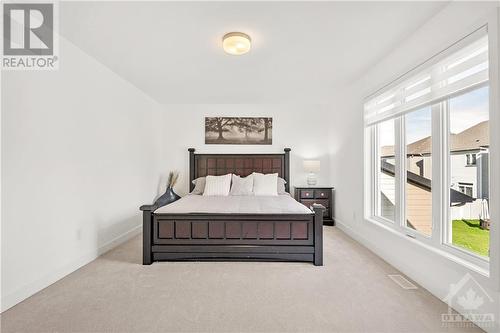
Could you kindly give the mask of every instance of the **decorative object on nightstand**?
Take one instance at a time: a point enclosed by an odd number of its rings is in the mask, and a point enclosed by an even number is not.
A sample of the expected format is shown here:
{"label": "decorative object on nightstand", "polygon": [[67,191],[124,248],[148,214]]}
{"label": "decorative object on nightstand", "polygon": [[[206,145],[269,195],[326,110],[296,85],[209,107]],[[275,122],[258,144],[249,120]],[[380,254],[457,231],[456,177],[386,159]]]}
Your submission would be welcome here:
{"label": "decorative object on nightstand", "polygon": [[310,185],[316,185],[317,183],[316,172],[317,174],[320,170],[320,161],[318,160],[304,160],[303,163],[303,167],[306,172],[308,172],[307,180],[307,184]]}
{"label": "decorative object on nightstand", "polygon": [[158,208],[178,200],[181,197],[175,193],[173,189],[179,177],[179,173],[177,172],[170,172],[168,178],[166,192],[155,201],[154,205],[158,207]]}
{"label": "decorative object on nightstand", "polygon": [[334,225],[333,212],[334,187],[314,187],[309,186],[305,187],[295,187],[295,191],[294,196],[297,201],[303,204],[307,207],[311,206],[315,203],[323,205],[327,209],[324,211],[323,224],[330,225]]}

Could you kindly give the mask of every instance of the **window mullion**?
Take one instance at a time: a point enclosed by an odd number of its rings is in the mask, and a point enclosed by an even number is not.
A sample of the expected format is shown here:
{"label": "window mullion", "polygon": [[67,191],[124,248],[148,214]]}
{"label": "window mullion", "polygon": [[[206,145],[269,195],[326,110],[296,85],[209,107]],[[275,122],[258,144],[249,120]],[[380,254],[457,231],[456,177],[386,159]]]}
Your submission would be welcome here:
{"label": "window mullion", "polygon": [[446,131],[443,130],[443,119],[445,107],[443,102],[441,102],[432,106],[432,188],[432,233],[430,241],[435,246],[440,246],[443,236],[443,222],[445,221],[446,215],[444,211],[445,203],[443,200],[444,194],[446,191],[446,174],[445,170],[446,164],[444,160],[447,155],[445,149],[446,137]]}
{"label": "window mullion", "polygon": [[404,174],[405,174],[404,158],[405,152],[404,121],[404,117],[400,117],[395,120],[395,171],[396,193],[396,208],[394,228],[404,233],[403,227],[405,223],[405,193],[404,188],[405,178]]}
{"label": "window mullion", "polygon": [[441,148],[442,155],[440,159],[442,164],[441,169],[441,178],[442,176],[441,184],[443,192],[441,196],[442,200],[440,208],[441,210],[441,236],[439,240],[440,241],[439,245],[451,243],[451,229],[450,206],[450,190],[451,186],[450,181],[450,176],[451,172],[450,165],[450,148],[449,135],[450,131],[449,122],[449,101],[446,100],[441,103],[441,124],[440,128],[442,133],[441,136],[442,141]]}
{"label": "window mullion", "polygon": [[371,170],[372,168],[371,175],[371,184],[372,188],[371,205],[371,215],[374,216],[377,214],[378,178],[377,175],[378,170],[377,170],[378,148],[377,150],[378,140],[377,125],[373,126],[372,125],[371,134]]}

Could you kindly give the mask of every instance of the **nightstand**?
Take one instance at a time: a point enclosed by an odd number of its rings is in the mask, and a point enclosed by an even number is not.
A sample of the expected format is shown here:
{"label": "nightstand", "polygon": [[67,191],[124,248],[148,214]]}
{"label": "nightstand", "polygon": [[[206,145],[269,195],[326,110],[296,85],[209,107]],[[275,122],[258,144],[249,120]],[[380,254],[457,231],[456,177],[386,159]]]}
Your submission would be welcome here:
{"label": "nightstand", "polygon": [[333,212],[333,201],[334,187],[314,187],[308,186],[306,187],[295,187],[295,191],[294,196],[297,201],[309,207],[314,203],[320,204],[326,207],[326,209],[324,212],[324,219],[323,224],[330,225],[334,225]]}

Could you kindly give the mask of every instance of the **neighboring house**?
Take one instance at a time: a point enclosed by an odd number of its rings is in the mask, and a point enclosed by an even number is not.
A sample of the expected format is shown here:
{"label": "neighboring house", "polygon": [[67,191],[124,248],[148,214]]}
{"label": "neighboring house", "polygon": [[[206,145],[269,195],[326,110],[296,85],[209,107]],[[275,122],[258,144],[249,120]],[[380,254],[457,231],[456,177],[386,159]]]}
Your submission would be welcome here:
{"label": "neighboring house", "polygon": [[489,199],[489,121],[484,121],[460,133],[451,136],[451,148],[452,152],[451,163],[451,169],[452,173],[451,186],[478,199]]}
{"label": "neighboring house", "polygon": [[[450,135],[450,148],[451,152],[450,165],[451,177],[450,202],[452,219],[478,219],[481,203],[481,199],[489,199],[489,174],[488,170],[489,142],[489,125],[487,120],[456,134]],[[430,234],[432,221],[432,197],[431,193],[432,163],[431,154],[432,144],[429,136],[408,145],[406,162],[407,172],[407,203],[406,212],[409,225],[426,234]],[[381,192],[381,215],[389,218],[394,216],[395,193],[394,174],[394,150],[392,146],[382,147],[381,158],[381,175],[379,180]]]}

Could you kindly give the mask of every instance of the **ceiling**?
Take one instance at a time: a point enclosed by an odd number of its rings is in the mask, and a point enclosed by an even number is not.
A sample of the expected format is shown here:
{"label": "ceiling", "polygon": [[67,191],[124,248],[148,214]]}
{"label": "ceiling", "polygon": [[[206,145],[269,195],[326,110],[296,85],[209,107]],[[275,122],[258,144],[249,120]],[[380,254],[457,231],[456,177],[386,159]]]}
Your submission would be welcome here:
{"label": "ceiling", "polygon": [[[328,103],[339,88],[358,78],[392,49],[445,6],[446,2],[128,2],[60,2],[60,34],[162,104],[179,103],[201,104],[210,103]],[[252,37],[252,50],[244,56],[231,56],[224,53],[221,47],[221,36],[230,31],[243,31]]]}

